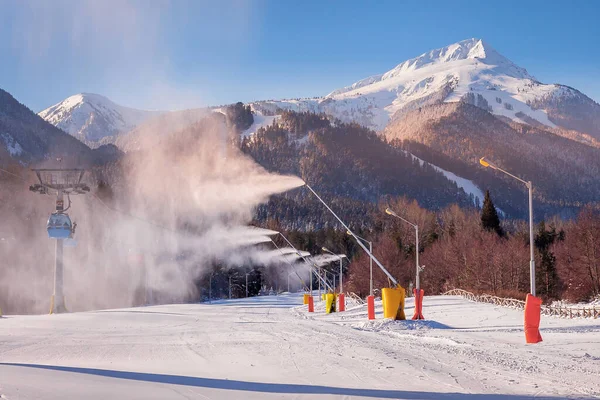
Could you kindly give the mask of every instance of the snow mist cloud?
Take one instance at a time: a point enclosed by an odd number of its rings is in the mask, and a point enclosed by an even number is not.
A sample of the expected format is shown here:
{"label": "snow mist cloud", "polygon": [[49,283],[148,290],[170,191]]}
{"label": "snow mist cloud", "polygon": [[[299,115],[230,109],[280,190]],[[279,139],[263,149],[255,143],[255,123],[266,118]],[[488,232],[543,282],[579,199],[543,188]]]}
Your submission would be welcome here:
{"label": "snow mist cloud", "polygon": [[[277,256],[272,247],[255,245],[270,242],[270,236],[277,232],[248,226],[256,206],[267,201],[268,197],[303,185],[303,181],[296,177],[269,173],[228,143],[229,134],[223,118],[211,116],[180,132],[164,135],[158,140],[153,135],[141,136],[140,150],[127,155],[114,166],[90,174],[92,188],[102,179],[110,183],[110,189],[99,190],[93,195],[72,196],[73,206],[67,213],[78,223],[76,235],[77,247],[65,247],[65,291],[67,306],[71,311],[136,305],[150,292],[152,302],[177,302],[198,298],[196,281],[214,262],[225,267],[254,262],[283,264],[294,261]],[[20,312],[46,312],[52,290],[54,259],[53,240],[47,238],[44,219],[53,209],[54,197],[23,192],[24,199],[33,200],[32,207],[39,215],[14,243],[8,258],[12,269],[8,275],[0,275],[0,300],[12,305],[18,303]],[[16,217],[11,223],[18,224]]]}

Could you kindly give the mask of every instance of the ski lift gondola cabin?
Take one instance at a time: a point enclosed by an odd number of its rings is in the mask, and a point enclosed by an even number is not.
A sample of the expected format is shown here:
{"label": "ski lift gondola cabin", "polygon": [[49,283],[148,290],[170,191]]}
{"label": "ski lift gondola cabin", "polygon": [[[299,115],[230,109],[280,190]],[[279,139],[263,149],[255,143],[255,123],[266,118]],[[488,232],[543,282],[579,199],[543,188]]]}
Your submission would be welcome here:
{"label": "ski lift gondola cabin", "polygon": [[50,238],[57,239],[67,239],[72,237],[73,227],[71,220],[68,214],[62,213],[54,213],[50,215],[47,224],[47,231]]}

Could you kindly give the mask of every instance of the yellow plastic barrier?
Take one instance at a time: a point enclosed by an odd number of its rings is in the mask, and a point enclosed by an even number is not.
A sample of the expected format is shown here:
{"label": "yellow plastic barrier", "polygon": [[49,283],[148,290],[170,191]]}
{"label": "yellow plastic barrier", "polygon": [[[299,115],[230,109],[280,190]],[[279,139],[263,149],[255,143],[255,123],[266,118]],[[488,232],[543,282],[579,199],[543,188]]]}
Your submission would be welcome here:
{"label": "yellow plastic barrier", "polygon": [[331,293],[325,295],[326,307],[326,313],[328,314],[336,311],[336,295]]}
{"label": "yellow plastic barrier", "polygon": [[324,301],[326,300],[326,294],[322,294],[321,297],[323,302]]}
{"label": "yellow plastic barrier", "polygon": [[306,305],[308,304],[309,300],[310,294],[305,293],[303,296],[303,304]]}
{"label": "yellow plastic barrier", "polygon": [[404,311],[405,297],[405,289],[399,285],[395,288],[383,288],[381,292],[382,296],[383,310],[384,318],[389,318],[395,320],[405,320],[406,318]]}

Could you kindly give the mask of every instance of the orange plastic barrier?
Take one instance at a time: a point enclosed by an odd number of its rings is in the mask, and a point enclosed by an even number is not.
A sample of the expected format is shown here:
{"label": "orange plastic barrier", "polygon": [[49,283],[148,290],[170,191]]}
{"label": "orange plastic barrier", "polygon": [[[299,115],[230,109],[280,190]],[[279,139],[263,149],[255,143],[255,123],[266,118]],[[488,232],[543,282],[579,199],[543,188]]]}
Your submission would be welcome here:
{"label": "orange plastic barrier", "polygon": [[340,293],[338,296],[339,300],[339,312],[345,311],[345,297],[344,293]]}
{"label": "orange plastic barrier", "polygon": [[543,341],[539,330],[539,326],[541,318],[541,309],[542,299],[529,294],[527,294],[525,305],[524,320],[524,328],[526,340],[526,343],[537,343]]}
{"label": "orange plastic barrier", "polygon": [[306,305],[307,305],[309,300],[308,300],[311,295],[307,293],[306,292],[303,296],[303,304]]}
{"label": "orange plastic barrier", "polygon": [[375,318],[375,309],[374,296],[369,296],[367,297],[368,315],[368,319],[370,320],[374,320]]}
{"label": "orange plastic barrier", "polygon": [[399,285],[395,288],[382,288],[382,296],[383,310],[384,318],[388,318],[396,320],[405,320],[406,318],[404,311],[405,289]]}
{"label": "orange plastic barrier", "polygon": [[423,320],[424,318],[422,312],[422,305],[423,301],[424,291],[425,290],[421,289],[417,293],[417,289],[413,289],[413,291],[415,298],[415,309],[414,314],[412,318],[414,320]]}
{"label": "orange plastic barrier", "polygon": [[313,296],[310,296],[308,299],[308,312],[314,312],[314,300]]}

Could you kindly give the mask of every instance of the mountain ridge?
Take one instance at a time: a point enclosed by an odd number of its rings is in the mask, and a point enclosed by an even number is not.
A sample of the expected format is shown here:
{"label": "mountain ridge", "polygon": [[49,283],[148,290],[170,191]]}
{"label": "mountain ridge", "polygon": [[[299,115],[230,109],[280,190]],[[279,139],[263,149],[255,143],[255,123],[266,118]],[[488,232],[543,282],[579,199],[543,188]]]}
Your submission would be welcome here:
{"label": "mountain ridge", "polygon": [[63,166],[83,167],[109,160],[117,156],[120,152],[113,146],[106,146],[93,150],[79,140],[49,123],[17,100],[9,93],[0,88],[0,166],[16,162],[22,166],[49,166],[58,158],[62,160]]}
{"label": "mountain ridge", "polygon": [[134,128],[141,123],[150,118],[165,113],[161,111],[153,111],[136,109],[119,105],[102,95],[91,93],[78,93],[37,113],[47,121],[66,132],[89,144],[93,145],[106,137],[117,136]]}
{"label": "mountain ridge", "polygon": [[[423,106],[448,102],[458,102],[471,95],[475,96],[475,103],[498,117],[534,126],[541,125],[552,128],[560,126],[600,139],[600,105],[575,88],[559,84],[542,84],[524,68],[518,66],[482,39],[471,38],[443,47],[434,49],[400,63],[388,71],[367,77],[321,97],[302,99],[262,100],[248,103],[256,114],[267,116],[281,114],[281,110],[304,111],[327,114],[344,122],[353,122],[381,132],[388,123],[404,113]],[[124,108],[99,95],[85,94],[73,96],[41,112],[42,117],[93,147],[103,143],[118,143],[117,138],[125,132],[133,131],[144,122],[165,113],[158,111],[147,111]],[[95,101],[79,101],[77,96],[95,96],[103,99],[100,103],[101,107],[94,108]],[[129,111],[141,114],[134,118],[130,118]]]}
{"label": "mountain ridge", "polygon": [[[273,114],[280,110],[323,112],[346,122],[355,122],[380,132],[398,114],[427,105],[460,101],[471,94],[482,99],[481,106],[496,116],[531,125],[542,125],[552,128],[559,126],[600,138],[600,105],[578,90],[559,84],[542,84],[524,68],[518,66],[481,39],[472,38],[424,53],[401,63],[386,72],[365,78],[343,88],[335,90],[322,98],[259,101],[251,103],[255,111],[265,114]],[[586,123],[578,123],[572,115],[583,114]]]}

